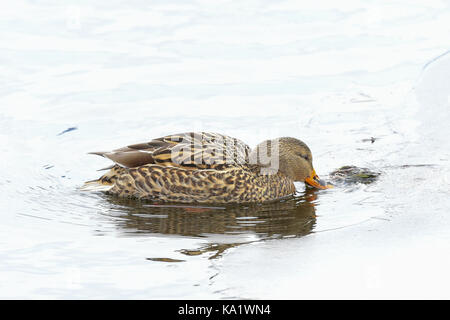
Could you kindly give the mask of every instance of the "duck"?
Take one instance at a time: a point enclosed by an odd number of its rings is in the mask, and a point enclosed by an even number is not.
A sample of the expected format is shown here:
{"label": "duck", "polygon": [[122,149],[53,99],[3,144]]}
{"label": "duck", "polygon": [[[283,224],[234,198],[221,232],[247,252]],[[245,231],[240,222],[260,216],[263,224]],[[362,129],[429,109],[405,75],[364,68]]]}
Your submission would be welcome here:
{"label": "duck", "polygon": [[228,204],[261,203],[277,201],[294,195],[296,191],[295,182],[302,182],[311,187],[319,189],[326,189],[334,187],[320,179],[314,170],[311,149],[302,141],[292,137],[282,137],[261,142],[253,150],[241,140],[223,134],[206,132],[187,132],[179,134],[173,134],[106,152],[89,152],[113,161],[113,165],[105,169],[110,170],[98,179],[87,181],[81,189],[85,191],[101,191],[113,196],[161,202],[212,204],[217,203]]}

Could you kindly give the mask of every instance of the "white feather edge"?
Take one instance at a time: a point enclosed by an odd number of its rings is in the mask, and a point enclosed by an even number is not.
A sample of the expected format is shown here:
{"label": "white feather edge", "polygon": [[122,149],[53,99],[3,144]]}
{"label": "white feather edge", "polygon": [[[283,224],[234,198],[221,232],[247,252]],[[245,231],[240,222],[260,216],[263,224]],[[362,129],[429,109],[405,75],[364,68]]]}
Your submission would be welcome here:
{"label": "white feather edge", "polygon": [[81,191],[107,191],[111,189],[114,185],[104,185],[95,181],[91,181],[87,182],[82,186],[78,189]]}

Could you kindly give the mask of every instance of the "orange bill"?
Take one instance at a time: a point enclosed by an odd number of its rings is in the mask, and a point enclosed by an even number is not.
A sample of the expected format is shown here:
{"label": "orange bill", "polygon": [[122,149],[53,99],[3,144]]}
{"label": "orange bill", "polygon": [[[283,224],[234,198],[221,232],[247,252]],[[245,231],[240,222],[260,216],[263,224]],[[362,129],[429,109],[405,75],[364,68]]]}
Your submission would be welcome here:
{"label": "orange bill", "polygon": [[327,184],[325,181],[320,179],[316,173],[315,170],[313,170],[310,176],[305,179],[305,183],[307,183],[308,185],[321,189],[325,189],[332,188],[334,187],[330,184]]}

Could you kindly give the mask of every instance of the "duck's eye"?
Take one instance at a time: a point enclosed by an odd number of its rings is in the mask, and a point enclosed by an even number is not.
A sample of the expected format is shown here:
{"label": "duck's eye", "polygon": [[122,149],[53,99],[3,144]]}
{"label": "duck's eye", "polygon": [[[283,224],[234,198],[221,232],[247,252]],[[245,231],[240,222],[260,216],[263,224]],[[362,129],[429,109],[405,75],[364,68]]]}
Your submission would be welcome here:
{"label": "duck's eye", "polygon": [[310,156],[306,155],[300,153],[297,153],[297,155],[303,158],[308,161],[309,161],[309,157]]}

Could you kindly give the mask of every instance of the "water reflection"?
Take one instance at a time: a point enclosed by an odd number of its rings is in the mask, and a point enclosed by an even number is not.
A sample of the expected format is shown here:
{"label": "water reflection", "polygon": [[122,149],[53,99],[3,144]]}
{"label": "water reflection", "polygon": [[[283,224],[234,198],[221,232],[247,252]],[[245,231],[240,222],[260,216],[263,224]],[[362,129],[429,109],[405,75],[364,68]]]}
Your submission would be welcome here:
{"label": "water reflection", "polygon": [[[197,249],[190,249],[180,248],[179,252],[191,256],[213,251],[217,252],[209,258],[217,257],[228,248],[234,247],[243,243],[288,237],[299,237],[311,233],[315,225],[315,204],[317,197],[317,189],[308,189],[289,199],[273,203],[241,206],[198,206],[174,204],[161,204],[104,196],[108,203],[108,208],[104,214],[114,217],[113,221],[123,234],[130,235],[161,234],[161,235],[197,237],[208,240],[207,245]],[[152,258],[161,260],[165,258]]]}

